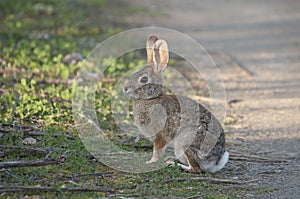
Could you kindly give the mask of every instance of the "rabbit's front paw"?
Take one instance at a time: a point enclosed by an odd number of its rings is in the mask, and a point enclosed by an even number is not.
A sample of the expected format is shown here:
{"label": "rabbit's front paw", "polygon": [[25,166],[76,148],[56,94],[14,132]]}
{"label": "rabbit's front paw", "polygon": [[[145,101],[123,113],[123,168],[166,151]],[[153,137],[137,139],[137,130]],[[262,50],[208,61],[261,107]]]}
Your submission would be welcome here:
{"label": "rabbit's front paw", "polygon": [[152,159],[146,162],[146,164],[150,164],[154,163],[158,161],[158,159],[153,159],[152,157]]}

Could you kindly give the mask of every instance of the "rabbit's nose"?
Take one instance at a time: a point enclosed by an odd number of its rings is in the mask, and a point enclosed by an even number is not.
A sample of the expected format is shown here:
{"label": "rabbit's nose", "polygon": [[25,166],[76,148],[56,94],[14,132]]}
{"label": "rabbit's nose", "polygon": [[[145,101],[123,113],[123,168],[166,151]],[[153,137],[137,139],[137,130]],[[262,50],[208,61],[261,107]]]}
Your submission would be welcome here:
{"label": "rabbit's nose", "polygon": [[123,90],[124,93],[127,93],[129,89],[129,87],[124,87]]}
{"label": "rabbit's nose", "polygon": [[123,89],[123,93],[127,94],[125,95],[132,93],[133,91],[133,87],[131,86],[125,86]]}

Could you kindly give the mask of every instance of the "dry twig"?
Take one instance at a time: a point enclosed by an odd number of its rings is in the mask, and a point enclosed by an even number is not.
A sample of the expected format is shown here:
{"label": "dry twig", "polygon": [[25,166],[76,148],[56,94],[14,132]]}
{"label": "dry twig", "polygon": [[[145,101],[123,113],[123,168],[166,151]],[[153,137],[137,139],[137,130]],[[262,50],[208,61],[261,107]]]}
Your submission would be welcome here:
{"label": "dry twig", "polygon": [[285,159],[281,159],[270,157],[265,157],[249,154],[243,154],[235,151],[231,151],[230,154],[230,159],[233,160],[237,160],[251,162],[257,162],[274,163],[288,163],[292,161]]}
{"label": "dry twig", "polygon": [[192,177],[188,178],[179,178],[167,179],[161,182],[166,183],[167,183],[175,181],[185,181],[194,180],[203,181],[207,181],[215,183],[219,183],[236,184],[249,184],[249,183],[257,181],[257,179],[254,180],[242,181],[230,179],[215,178],[207,177]]}
{"label": "dry twig", "polygon": [[34,160],[16,161],[4,162],[0,162],[0,168],[20,167],[37,166],[51,165],[56,164],[63,163],[64,160],[61,158],[57,158],[59,159],[44,159]]}
{"label": "dry twig", "polygon": [[35,191],[42,192],[40,191],[47,192],[58,192],[62,191],[73,192],[110,192],[115,192],[115,190],[111,188],[68,188],[62,187],[58,189],[53,187],[45,187],[27,186],[3,186],[1,187],[0,188],[0,193],[7,192],[14,192],[31,191]]}
{"label": "dry twig", "polygon": [[[34,129],[10,129],[0,128],[0,132],[5,133],[26,133],[26,135],[31,136],[43,136],[47,134],[46,132],[37,131]],[[60,136],[64,136],[69,139],[72,140],[76,139],[74,137],[74,136],[66,134],[51,134],[51,136],[55,137],[55,138]]]}
{"label": "dry twig", "polygon": [[113,174],[113,172],[95,172],[93,173],[78,174],[73,174],[72,177],[77,177],[92,176],[90,175],[94,176],[98,176],[97,175],[101,176]]}
{"label": "dry twig", "polygon": [[29,146],[14,146],[0,145],[0,148],[3,149],[19,149],[27,151],[31,152],[30,151],[42,153],[48,154],[49,152],[53,152],[59,150],[56,148],[40,148]]}

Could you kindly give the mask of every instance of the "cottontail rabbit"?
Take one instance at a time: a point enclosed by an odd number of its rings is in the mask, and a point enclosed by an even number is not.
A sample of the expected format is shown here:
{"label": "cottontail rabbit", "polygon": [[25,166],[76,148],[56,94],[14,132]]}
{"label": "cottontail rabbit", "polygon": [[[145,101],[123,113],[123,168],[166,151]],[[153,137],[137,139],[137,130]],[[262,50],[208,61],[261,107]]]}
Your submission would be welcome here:
{"label": "cottontail rabbit", "polygon": [[179,162],[181,168],[190,172],[200,173],[200,171],[214,173],[222,169],[229,159],[229,154],[225,149],[225,138],[224,131],[217,119],[206,109],[202,105],[191,99],[186,97],[167,94],[168,90],[163,84],[163,71],[167,65],[169,57],[167,43],[163,40],[158,39],[155,35],[150,35],[147,40],[146,46],[147,54],[147,65],[142,69],[136,73],[127,81],[123,91],[125,95],[134,100],[133,109],[134,120],[142,134],[148,138],[152,138],[154,143],[152,159],[146,163],[156,162],[164,154],[166,147],[170,145],[174,147],[175,155]]}

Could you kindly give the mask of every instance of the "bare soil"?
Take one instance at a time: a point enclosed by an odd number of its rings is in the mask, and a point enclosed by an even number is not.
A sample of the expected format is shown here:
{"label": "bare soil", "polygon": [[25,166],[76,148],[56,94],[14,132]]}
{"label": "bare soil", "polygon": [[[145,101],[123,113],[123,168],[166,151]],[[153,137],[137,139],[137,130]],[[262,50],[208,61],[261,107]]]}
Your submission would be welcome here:
{"label": "bare soil", "polygon": [[[182,32],[194,38],[208,50],[219,68],[224,82],[227,98],[227,116],[225,122],[226,126],[228,147],[232,156],[227,168],[220,174],[251,182],[243,186],[239,185],[223,187],[229,191],[236,192],[240,198],[299,198],[300,194],[300,62],[300,2],[296,0],[283,1],[277,0],[273,1],[269,0],[262,2],[257,0],[251,1],[224,0],[214,1],[171,0],[159,1],[135,0],[122,0],[122,9],[127,7],[136,12],[124,14],[121,18],[113,18],[114,21],[124,21],[132,27],[155,26],[174,29]],[[203,86],[202,81],[198,85]],[[202,92],[204,96],[208,92]]]}

